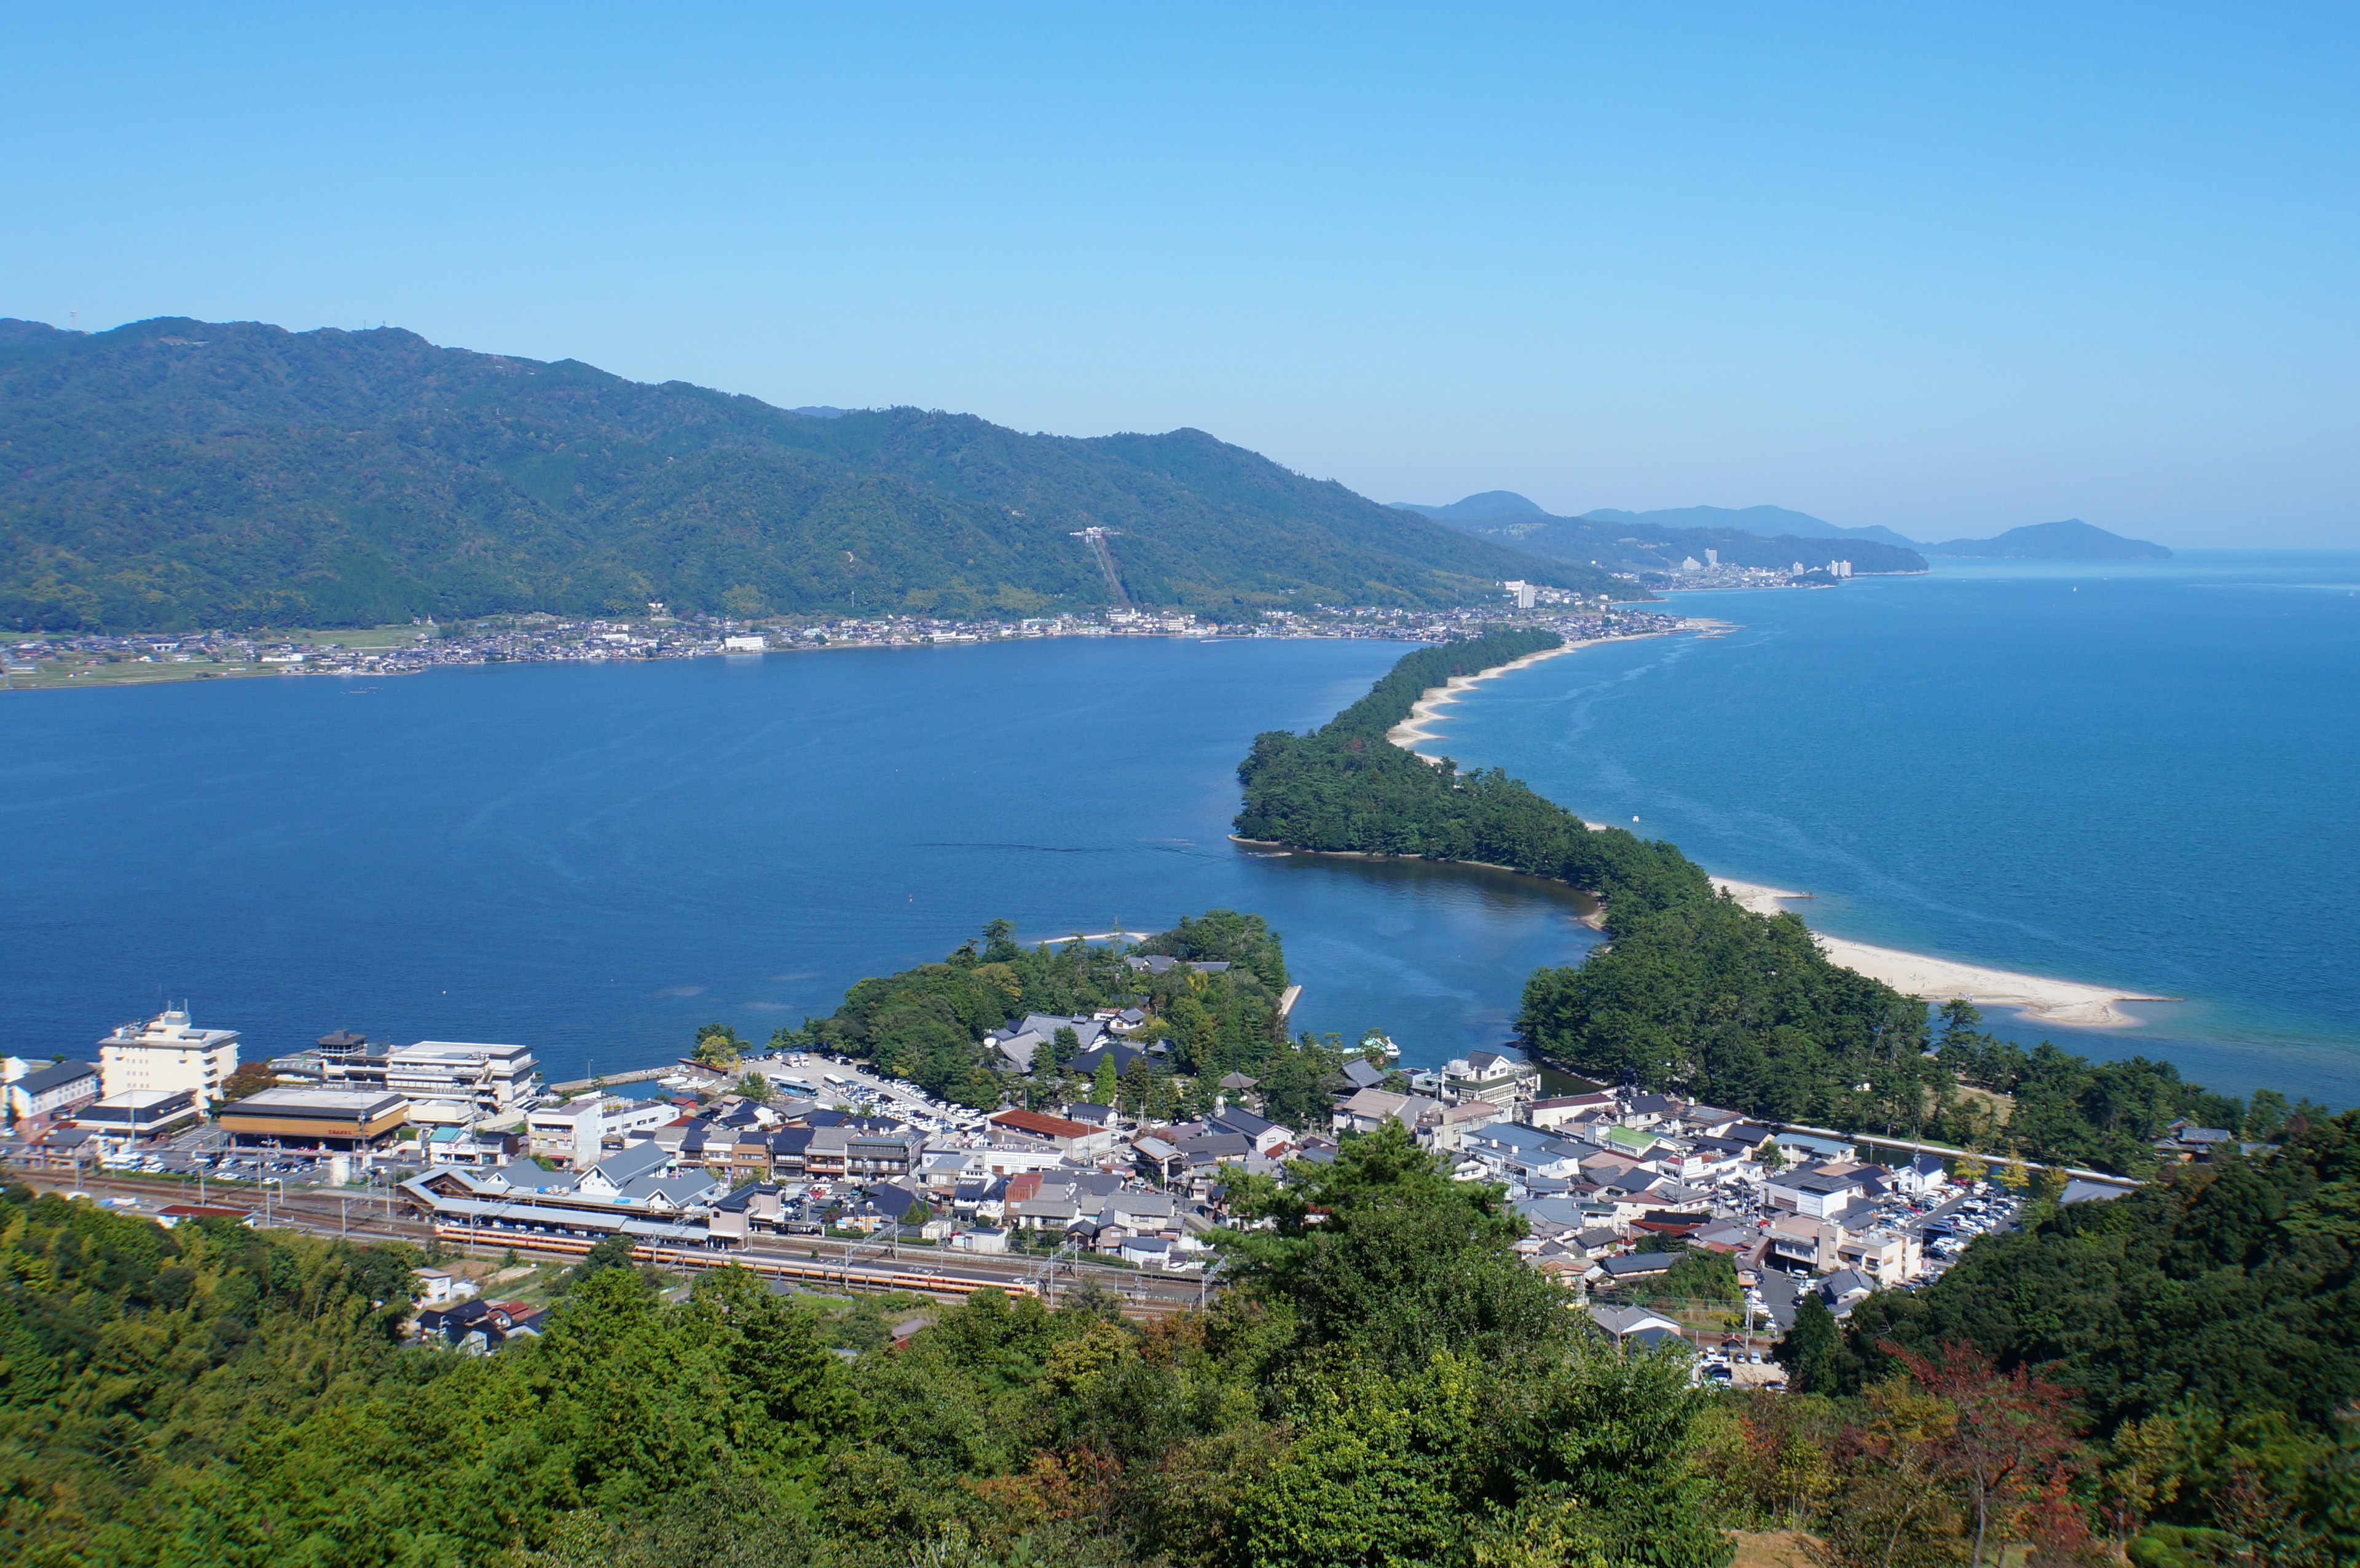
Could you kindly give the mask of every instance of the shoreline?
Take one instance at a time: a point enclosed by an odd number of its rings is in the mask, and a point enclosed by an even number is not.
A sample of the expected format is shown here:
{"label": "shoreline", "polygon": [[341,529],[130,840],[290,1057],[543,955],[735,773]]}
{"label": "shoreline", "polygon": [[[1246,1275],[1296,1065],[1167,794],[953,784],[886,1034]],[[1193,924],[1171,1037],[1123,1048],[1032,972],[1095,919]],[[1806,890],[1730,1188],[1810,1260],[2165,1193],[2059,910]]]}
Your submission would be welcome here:
{"label": "shoreline", "polygon": [[[2174,998],[2028,975],[1871,944],[1812,931],[1812,937],[1830,962],[1935,1005],[1961,996],[1977,1006],[2005,1008],[2047,1023],[2083,1029],[2118,1029],[2142,1026],[2146,1020],[2121,1010],[2117,1004]],[[1547,659],[1617,638],[1571,642],[1426,690],[1412,706],[1410,716],[1387,733],[1387,741],[1432,763],[1441,759],[1418,749],[1441,722],[1440,711],[1480,682]],[[1708,874],[1715,887],[1752,912],[1767,915],[1787,912],[1784,905],[1813,896]],[[1594,831],[1607,825],[1584,821]]]}
{"label": "shoreline", "polygon": [[[2006,1008],[2046,1022],[2083,1029],[2136,1028],[2146,1021],[2119,1009],[2117,1003],[2174,1000],[2170,997],[2027,975],[1841,938],[1815,931],[1812,937],[1832,963],[1935,1004],[1960,996],[1978,1006]],[[1788,912],[1783,906],[1814,896],[1713,875],[1713,886],[1753,912],[1768,915]]]}
{"label": "shoreline", "polygon": [[[1453,677],[1442,686],[1426,689],[1413,705],[1407,717],[1386,733],[1385,740],[1432,763],[1443,758],[1420,751],[1416,745],[1432,738],[1433,729],[1441,723],[1440,711],[1480,683],[1555,657],[1609,643],[1676,634],[1658,631],[1562,642],[1557,648],[1544,650],[1469,675]],[[1698,620],[1682,625],[1680,631],[1710,631],[1720,624]]]}

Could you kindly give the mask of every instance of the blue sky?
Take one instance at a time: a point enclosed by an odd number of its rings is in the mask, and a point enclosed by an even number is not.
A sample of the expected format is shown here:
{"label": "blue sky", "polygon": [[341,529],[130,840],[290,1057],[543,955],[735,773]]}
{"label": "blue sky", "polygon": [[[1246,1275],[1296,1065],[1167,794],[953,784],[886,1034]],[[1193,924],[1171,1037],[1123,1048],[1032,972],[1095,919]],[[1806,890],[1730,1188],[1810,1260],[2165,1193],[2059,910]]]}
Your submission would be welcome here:
{"label": "blue sky", "polygon": [[1512,487],[1555,509],[1769,502],[1933,539],[2070,516],[2175,544],[2359,546],[2360,11],[2351,7],[1681,7],[963,9],[427,9],[352,22],[301,10],[18,10],[0,61],[0,312],[95,328],[157,314],[411,328],[436,341],[723,387],[785,404],[921,404],[1066,434],[1196,426],[1387,501]]}

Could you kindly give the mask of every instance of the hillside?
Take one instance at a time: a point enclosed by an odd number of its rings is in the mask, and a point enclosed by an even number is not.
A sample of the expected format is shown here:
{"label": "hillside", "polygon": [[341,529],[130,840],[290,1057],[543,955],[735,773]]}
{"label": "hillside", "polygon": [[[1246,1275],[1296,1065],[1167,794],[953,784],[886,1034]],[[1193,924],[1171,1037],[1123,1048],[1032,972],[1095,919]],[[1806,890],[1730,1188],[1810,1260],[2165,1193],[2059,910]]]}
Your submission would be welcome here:
{"label": "hillside", "polygon": [[1923,547],[1928,554],[1953,557],[2080,561],[2162,560],[2173,554],[2168,548],[2147,541],[2126,539],[2075,518],[2016,528],[1990,539],[1956,539]]}
{"label": "hillside", "polygon": [[1765,527],[1796,517],[1828,529],[1819,520],[1766,506],[1734,512],[1718,508],[1692,508],[1677,513],[1633,514],[1601,510],[1573,518],[1552,515],[1513,492],[1494,491],[1446,506],[1398,506],[1466,532],[1571,562],[1647,576],[1671,573],[1686,557],[1705,561],[1707,550],[1716,550],[1722,564],[1779,570],[1799,561],[1807,568],[1820,568],[1836,560],[1849,560],[1858,572],[1904,572],[1926,571],[1926,561],[1914,550],[1860,537],[1859,530],[1832,537],[1804,537],[1788,531],[1766,536],[1737,523],[1674,528],[1639,518],[1705,517],[1737,519]]}
{"label": "hillside", "polygon": [[1113,593],[1076,529],[1102,525],[1130,598],[1227,618],[1303,602],[1439,605],[1481,599],[1509,577],[1594,590],[1603,578],[1385,507],[1193,430],[1085,440],[1022,434],[969,416],[909,409],[794,411],[681,383],[637,384],[572,360],[548,363],[438,347],[406,331],[290,332],[269,325],[158,319],[92,335],[0,319],[0,625],[24,629],[355,625],[535,609],[575,614],[640,609],[646,602],[745,616],[869,612],[1020,615],[1109,604]]}
{"label": "hillside", "polygon": [[1668,528],[1734,528],[1766,538],[1782,536],[1809,539],[1865,540],[1912,551],[1920,548],[1916,541],[1890,528],[1878,525],[1858,528],[1841,527],[1808,514],[1771,506],[1756,506],[1742,508],[1699,506],[1632,512],[1604,507],[1581,514],[1581,520],[1620,525],[1635,523]]}

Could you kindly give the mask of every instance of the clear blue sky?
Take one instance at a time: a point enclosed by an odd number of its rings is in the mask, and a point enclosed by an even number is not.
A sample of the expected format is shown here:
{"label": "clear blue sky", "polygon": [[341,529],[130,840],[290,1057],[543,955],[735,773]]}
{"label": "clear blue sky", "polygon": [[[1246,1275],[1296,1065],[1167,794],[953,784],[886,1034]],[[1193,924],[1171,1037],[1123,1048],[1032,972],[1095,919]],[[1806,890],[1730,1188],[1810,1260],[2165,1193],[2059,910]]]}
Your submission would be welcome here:
{"label": "clear blue sky", "polygon": [[412,328],[437,342],[705,383],[791,405],[915,403],[1067,434],[1196,426],[1387,501],[1512,487],[1555,509],[1770,502],[1937,539],[2070,515],[2174,544],[2360,545],[2359,7],[1677,5],[1478,10],[929,7],[377,8],[361,22],[300,10],[20,8],[0,62],[0,312],[95,328],[157,314]]}

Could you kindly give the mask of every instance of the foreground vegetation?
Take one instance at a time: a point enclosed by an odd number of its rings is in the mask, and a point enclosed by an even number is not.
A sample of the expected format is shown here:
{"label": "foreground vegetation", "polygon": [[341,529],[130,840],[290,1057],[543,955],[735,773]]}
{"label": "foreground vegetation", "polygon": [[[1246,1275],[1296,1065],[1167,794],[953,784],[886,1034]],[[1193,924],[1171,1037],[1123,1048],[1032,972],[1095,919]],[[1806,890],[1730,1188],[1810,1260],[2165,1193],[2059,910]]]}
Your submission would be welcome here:
{"label": "foreground vegetation", "polygon": [[[2248,1107],[2184,1082],[2171,1065],[2137,1059],[2096,1065],[2045,1043],[2028,1054],[1982,1031],[1973,1007],[1953,1003],[1935,1037],[1923,1001],[1829,962],[1797,915],[1756,915],[1716,892],[1706,874],[1669,844],[1595,828],[1496,769],[1463,773],[1448,759],[1431,764],[1384,740],[1426,688],[1558,645],[1554,634],[1501,630],[1409,654],[1365,697],[1313,734],[1265,733],[1239,768],[1245,798],[1235,825],[1240,835],[1317,850],[1350,850],[1490,864],[1558,880],[1601,896],[1609,942],[1574,965],[1536,970],[1524,988],[1520,1026],[1543,1061],[1604,1081],[1628,1079],[1757,1115],[2146,1174],[2156,1168],[2151,1144],[2180,1118],[2233,1129],[2249,1126]],[[2289,1109],[2273,1095],[2253,1121],[2265,1137]],[[1993,1095],[2010,1096],[2013,1110],[2003,1121]]]}
{"label": "foreground vegetation", "polygon": [[1240,1183],[1229,1290],[1213,1309],[1139,1326],[1093,1295],[1059,1307],[982,1292],[900,1347],[838,1359],[829,1325],[738,1269],[705,1274],[680,1301],[605,1257],[579,1264],[541,1334],[484,1358],[406,1345],[399,1333],[414,1253],[198,1222],[177,1228],[14,1188],[0,1193],[0,1558],[27,1564],[625,1565],[1156,1564],[1236,1568],[1375,1563],[1542,1568],[1721,1568],[1731,1530],[1802,1529],[1822,1564],[2097,1563],[2126,1541],[2134,1562],[2324,1568],[2360,1558],[2359,1117],[2348,1115],[2113,1204],[2076,1205],[2025,1236],[1977,1241],[1965,1264],[1920,1296],[1873,1296],[1841,1339],[1798,1329],[1797,1394],[1731,1395],[1690,1388],[1677,1354],[1617,1353],[1512,1247],[1523,1226],[1492,1189],[1455,1182],[1398,1130],[1350,1138],[1334,1164]]}

